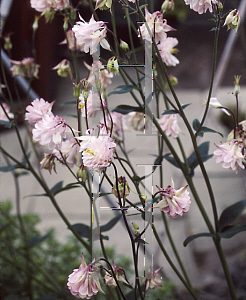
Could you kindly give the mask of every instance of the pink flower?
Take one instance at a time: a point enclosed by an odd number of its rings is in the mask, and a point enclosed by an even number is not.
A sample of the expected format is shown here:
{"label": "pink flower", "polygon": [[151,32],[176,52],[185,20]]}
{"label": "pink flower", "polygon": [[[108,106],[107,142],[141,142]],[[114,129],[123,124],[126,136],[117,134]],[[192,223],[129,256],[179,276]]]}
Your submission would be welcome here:
{"label": "pink flower", "polygon": [[[101,111],[102,109],[101,101],[97,93],[92,93],[92,90],[90,90],[89,95],[87,99],[86,106],[87,104],[87,117],[95,117],[98,111]],[[79,98],[80,101],[79,106],[81,109],[82,116],[84,117],[86,116],[85,111],[85,100],[83,94],[82,92]],[[102,98],[103,107],[104,109],[107,107],[105,99]]]}
{"label": "pink flower", "polygon": [[35,122],[35,127],[32,132],[33,134],[33,139],[36,141],[40,141],[38,142],[42,145],[47,145],[50,150],[57,149],[61,149],[62,144],[62,140],[66,137],[65,131],[66,129],[66,125],[65,121],[62,117],[51,115],[44,115],[42,119],[36,123]]}
{"label": "pink flower", "polygon": [[[167,26],[167,22],[163,17],[163,16],[161,12],[157,11],[152,14],[151,15],[146,7],[145,8],[145,16],[147,24],[150,30],[150,31],[154,36],[156,43],[165,40],[167,36],[166,32],[170,31],[175,29],[168,25]],[[144,24],[140,26],[140,31],[142,38],[147,40],[151,42],[152,38],[149,34],[148,30],[145,24]]]}
{"label": "pink flower", "polygon": [[[112,265],[113,271],[117,280],[118,281],[122,282],[126,284],[128,284],[128,283],[125,278],[125,274],[123,269],[120,267],[116,267],[113,260]],[[104,278],[106,283],[106,285],[114,287],[118,286],[112,274],[112,271],[110,270],[108,270]]]}
{"label": "pink flower", "polygon": [[91,55],[97,51],[99,43],[100,41],[100,45],[105,49],[110,50],[110,47],[106,39],[105,40],[106,36],[107,29],[106,24],[102,21],[95,21],[93,15],[92,16],[89,22],[90,23],[85,22],[83,18],[79,15],[80,20],[82,21],[79,21],[74,25],[72,29],[75,34],[76,39],[81,51],[85,52],[86,53],[90,52]]}
{"label": "pink flower", "polygon": [[[112,124],[111,120],[112,117],[113,125],[113,133],[112,131],[113,136],[119,139],[122,139],[123,137],[123,122],[122,124],[123,115],[119,113],[115,112],[112,112],[110,113],[111,117],[108,115],[106,115],[107,130],[111,130]],[[102,118],[101,123],[104,123],[104,119],[103,120]]]}
{"label": "pink flower", "polygon": [[171,54],[176,53],[177,53],[177,49],[173,47],[175,47],[178,43],[178,39],[172,37],[168,37],[164,40],[160,42],[162,43],[158,44],[158,48],[162,59],[164,63],[168,66],[176,66],[178,63],[179,65],[179,60],[173,55]]}
{"label": "pink flower", "polygon": [[34,62],[34,58],[28,57],[29,58],[25,58],[21,61],[10,60],[13,65],[11,68],[12,74],[14,76],[22,76],[26,78],[38,78],[39,67],[40,67],[39,65]]}
{"label": "pink flower", "polygon": [[188,185],[177,190],[174,189],[174,183],[172,179],[171,180],[171,185],[168,186],[165,190],[158,187],[159,191],[155,195],[159,193],[165,198],[156,205],[155,204],[154,208],[162,208],[160,209],[169,215],[167,216],[175,217],[178,215],[182,216],[184,212],[186,212],[189,210],[191,201],[190,200],[189,193],[187,190]]}
{"label": "pink flower", "polygon": [[[104,124],[100,131],[97,135],[87,135],[80,138],[84,141],[81,142],[80,151],[82,154],[83,164],[89,168],[94,171],[99,171],[105,167],[108,167],[113,158],[113,154],[115,150],[116,144],[114,140],[108,135],[108,131],[106,130]],[[94,129],[90,130],[87,130],[87,133],[92,133]]]}
{"label": "pink flower", "polygon": [[213,11],[213,5],[212,7],[213,2],[214,4],[218,2],[215,0],[184,0],[186,5],[190,5],[190,8],[200,14],[206,13],[207,9],[211,12]]}
{"label": "pink flower", "polygon": [[[80,162],[79,157],[79,150],[80,146],[74,138],[73,138],[63,141],[59,152],[57,149],[53,149],[53,153],[62,163],[65,158],[66,163],[71,167],[72,167]],[[62,156],[61,154],[62,152]]]}
{"label": "pink flower", "polygon": [[27,120],[30,125],[34,125],[37,122],[41,120],[46,115],[53,115],[51,111],[53,105],[55,101],[54,101],[51,103],[50,103],[46,101],[42,98],[38,99],[38,98],[31,102],[31,105],[28,105],[26,108],[25,120]]}
{"label": "pink flower", "polygon": [[123,124],[124,128],[129,129],[129,126],[133,127],[135,130],[140,131],[144,131],[145,128],[149,120],[148,116],[145,116],[144,113],[140,112],[134,112],[134,111],[129,113],[122,118],[123,122]]}
{"label": "pink flower", "polygon": [[31,7],[40,12],[44,12],[48,10],[49,9],[59,10],[63,10],[65,7],[69,6],[69,0],[31,0],[30,3],[31,3]]}
{"label": "pink flower", "polygon": [[236,33],[240,24],[240,15],[238,10],[236,9],[235,9],[231,11],[227,16],[223,26],[227,25],[227,30],[232,29],[236,29]]}
{"label": "pink flower", "polygon": [[179,126],[178,125],[177,115],[175,114],[171,114],[167,115],[163,115],[163,117],[162,118],[158,120],[158,122],[163,131],[165,132],[167,136],[172,136],[173,138],[177,138],[179,134],[180,130]]}
{"label": "pink flower", "polygon": [[143,282],[146,286],[145,290],[157,288],[155,287],[162,287],[161,280],[161,279],[158,273],[162,268],[162,267],[152,272],[150,270],[146,275],[146,276],[143,281]]}
{"label": "pink flower", "polygon": [[100,270],[93,262],[87,265],[85,263],[83,254],[82,253],[81,259],[82,263],[79,268],[80,269],[74,269],[72,273],[68,276],[68,281],[67,285],[72,295],[83,299],[89,299],[94,295],[96,295],[99,291],[104,293],[102,289],[101,288],[99,280],[99,274]]}
{"label": "pink flower", "polygon": [[99,89],[102,88],[106,88],[107,86],[108,85],[112,83],[111,78],[113,78],[113,73],[104,68],[103,64],[99,61],[95,61],[92,66],[87,65],[89,64],[84,63],[87,68],[90,72],[88,77],[87,80],[90,83],[94,86],[95,86]]}
{"label": "pink flower", "polygon": [[[7,121],[8,123],[10,117],[11,119],[15,117],[14,116],[13,113],[10,112],[10,108],[8,104],[4,103],[3,104],[2,102],[3,108],[2,107],[1,105],[0,108],[0,120],[5,121]],[[4,109],[4,110],[2,109],[5,108]],[[4,111],[5,110],[5,113]]]}
{"label": "pink flower", "polygon": [[243,154],[242,155],[243,149],[243,142],[239,141],[235,139],[233,140],[220,145],[215,145],[218,149],[213,152],[215,153],[213,153],[216,158],[216,163],[221,163],[223,168],[225,168],[233,170],[237,174],[239,170],[239,168],[245,169],[245,165],[243,163],[245,162],[245,158]]}
{"label": "pink flower", "polygon": [[52,68],[52,70],[57,70],[57,74],[62,77],[66,77],[71,76],[71,70],[70,63],[67,59],[63,59],[59,64]]}

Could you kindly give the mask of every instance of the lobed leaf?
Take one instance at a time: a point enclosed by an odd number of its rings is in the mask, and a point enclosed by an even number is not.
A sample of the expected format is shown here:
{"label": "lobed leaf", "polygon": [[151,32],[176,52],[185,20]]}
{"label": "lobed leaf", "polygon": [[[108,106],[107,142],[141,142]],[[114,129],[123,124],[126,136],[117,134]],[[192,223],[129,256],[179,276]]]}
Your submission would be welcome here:
{"label": "lobed leaf", "polygon": [[196,239],[200,237],[216,237],[210,233],[206,232],[208,233],[201,233],[189,236],[190,237],[187,237],[183,243],[184,247],[186,247],[189,243],[195,239]]}

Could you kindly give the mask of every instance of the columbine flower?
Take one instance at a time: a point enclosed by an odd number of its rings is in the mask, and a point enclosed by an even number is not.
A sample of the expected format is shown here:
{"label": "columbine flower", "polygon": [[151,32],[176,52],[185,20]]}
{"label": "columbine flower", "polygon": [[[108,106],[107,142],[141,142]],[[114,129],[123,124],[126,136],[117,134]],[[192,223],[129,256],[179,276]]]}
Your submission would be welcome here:
{"label": "columbine flower", "polygon": [[236,9],[232,10],[227,16],[225,22],[223,26],[227,25],[227,30],[232,29],[236,29],[236,33],[240,24],[240,15],[238,10]]}
{"label": "columbine flower", "polygon": [[178,63],[179,65],[179,60],[173,55],[171,54],[176,53],[177,53],[177,49],[173,47],[175,47],[178,43],[178,39],[172,37],[168,37],[164,40],[160,42],[162,43],[158,44],[158,48],[162,59],[164,63],[168,66],[176,66]]}
{"label": "columbine flower", "polygon": [[[108,135],[108,131],[104,128],[106,127],[104,126],[100,128],[100,133],[95,136],[91,135],[89,136],[79,137],[83,140],[80,147],[80,151],[82,154],[83,164],[89,168],[94,171],[99,171],[105,167],[108,167],[113,158],[113,154],[115,150],[116,144],[114,140]],[[92,133],[94,129],[90,130],[87,130],[87,133]]]}
{"label": "columbine flower", "polygon": [[172,178],[171,181],[171,185],[168,186],[165,190],[158,187],[159,191],[155,195],[159,193],[165,198],[156,205],[155,204],[154,208],[159,208],[170,216],[172,217],[176,217],[178,215],[182,216],[184,212],[186,212],[189,210],[191,201],[190,200],[189,193],[187,190],[188,185],[177,190],[174,189],[174,183]]}
{"label": "columbine flower", "polygon": [[[111,112],[109,117],[108,113],[106,116],[106,121],[107,129],[111,131],[111,127],[112,129],[112,134],[115,138],[120,139],[124,138],[123,137],[123,123],[122,125],[123,116],[122,114],[115,112]],[[103,120],[102,118],[101,123],[104,123],[104,119]],[[113,123],[113,127],[112,128],[112,124],[111,120],[112,118]],[[111,116],[111,119],[110,117]]]}
{"label": "columbine flower", "polygon": [[72,274],[69,275],[67,285],[72,295],[83,299],[90,299],[93,295],[97,295],[98,291],[104,293],[102,289],[101,288],[99,280],[99,269],[93,262],[87,265],[85,263],[83,254],[82,253],[81,259],[82,263],[79,268],[80,269],[74,269]]}
{"label": "columbine flower", "polygon": [[79,150],[80,146],[74,138],[72,138],[64,141],[63,141],[61,146],[60,151],[54,149],[53,152],[58,159],[59,159],[62,163],[65,158],[66,163],[71,167],[79,163]]}
{"label": "columbine flower", "polygon": [[27,120],[30,125],[34,125],[37,122],[41,120],[46,115],[53,115],[51,111],[53,105],[55,101],[54,101],[51,103],[50,103],[46,101],[42,98],[38,99],[33,100],[31,104],[26,107],[26,111],[27,111],[25,115],[25,120]]}
{"label": "columbine flower", "polygon": [[92,84],[94,86],[98,88],[96,89],[106,88],[107,86],[108,85],[112,83],[111,78],[113,78],[113,73],[104,68],[103,64],[99,61],[95,61],[92,66],[90,66],[86,63],[84,63],[87,69],[90,71],[87,80],[87,82]]}
{"label": "columbine flower", "polygon": [[206,13],[207,9],[211,12],[213,11],[213,7],[212,4],[216,4],[217,2],[217,0],[184,0],[186,4],[186,5],[190,5],[190,8],[200,14]]}
{"label": "columbine flower", "polygon": [[66,125],[65,121],[62,117],[51,115],[44,115],[42,119],[36,123],[35,122],[35,127],[32,132],[33,134],[33,139],[36,141],[40,141],[38,142],[42,145],[47,145],[50,150],[57,149],[61,149],[62,144],[62,140],[66,137],[65,131],[66,129]]}
{"label": "columbine flower", "polygon": [[[10,112],[10,108],[8,104],[4,103],[2,103],[3,107],[3,109],[1,105],[0,107],[0,120],[5,121],[7,121],[8,123],[9,119],[8,118],[9,116],[9,118],[13,119],[11,118],[15,118],[14,117],[13,113]],[[5,109],[5,113],[4,111]],[[8,117],[6,116],[8,115]]]}
{"label": "columbine flower", "polygon": [[90,52],[91,55],[96,52],[98,48],[99,42],[100,40],[100,45],[105,49],[110,50],[110,47],[106,39],[105,40],[106,36],[107,29],[106,24],[102,21],[95,21],[93,15],[92,16],[89,22],[90,23],[85,22],[83,18],[79,15],[79,17],[81,21],[79,21],[74,25],[72,29],[75,34],[76,39],[77,43],[80,47],[81,51],[85,52],[86,53]]}
{"label": "columbine flower", "polygon": [[[101,111],[102,109],[101,101],[97,93],[92,93],[92,90],[90,90],[88,97],[86,100],[87,113],[87,117],[95,117],[98,111]],[[79,98],[80,101],[79,106],[80,110],[81,108],[81,113],[84,118],[86,116],[85,109],[85,99],[83,93],[84,92],[82,92]],[[107,105],[105,99],[102,98],[103,108],[105,109]]]}
{"label": "columbine flower", "polygon": [[[122,268],[120,267],[115,266],[114,262],[113,260],[112,265],[113,271],[114,273],[117,280],[118,281],[122,282],[126,284],[128,284],[128,282],[126,281],[124,272]],[[112,272],[111,270],[107,270],[109,271],[106,271],[106,274],[104,278],[106,283],[106,285],[114,287],[118,286],[112,274]]]}
{"label": "columbine flower", "polygon": [[164,115],[160,120],[159,118],[158,122],[161,128],[165,133],[168,136],[172,136],[173,138],[177,138],[179,134],[180,130],[179,125],[178,127],[178,122],[177,115],[175,114],[172,114],[168,115]]}
{"label": "columbine flower", "polygon": [[108,61],[107,66],[108,72],[112,72],[114,75],[118,75],[119,73],[119,68],[118,59],[115,57],[111,57]]}
{"label": "columbine flower", "polygon": [[39,66],[39,65],[34,62],[34,58],[28,57],[29,58],[25,58],[21,61],[10,60],[13,65],[11,68],[12,74],[14,76],[22,76],[26,78],[38,78]]}
{"label": "columbine flower", "polygon": [[50,175],[53,168],[56,174],[56,167],[55,162],[56,156],[54,154],[50,153],[51,154],[44,154],[44,158],[43,159],[40,163],[41,169],[45,169],[49,171]]}
{"label": "columbine flower", "polygon": [[[173,30],[176,30],[171,27],[172,26],[167,25],[167,21],[163,18],[163,16],[161,12],[157,11],[152,14],[151,15],[145,6],[145,18],[150,31],[154,37],[156,42],[157,43],[166,39],[167,35],[166,32]],[[149,34],[148,30],[145,24],[144,24],[140,26],[140,31],[142,38],[147,40],[151,42],[152,38]]]}
{"label": "columbine flower", "polygon": [[245,162],[245,159],[243,153],[242,155],[243,149],[243,142],[242,142],[235,139],[233,140],[220,145],[215,145],[218,149],[213,152],[215,153],[213,153],[216,158],[216,163],[221,163],[223,168],[225,168],[233,170],[237,174],[240,168],[245,169],[243,162]]}
{"label": "columbine flower", "polygon": [[175,3],[174,5],[174,0],[165,0],[162,5],[161,7],[163,14],[166,12],[172,11],[174,9]]}
{"label": "columbine flower", "polygon": [[146,127],[147,123],[149,120],[148,116],[145,116],[144,113],[138,112],[130,112],[122,118],[124,128],[128,129],[129,127],[130,126],[134,128],[135,130],[140,131],[144,131],[145,127]]}
{"label": "columbine flower", "polygon": [[106,10],[111,8],[112,4],[112,0],[97,0],[95,9],[99,9],[98,8],[102,10]]}
{"label": "columbine flower", "polygon": [[30,3],[31,3],[31,7],[40,12],[44,12],[50,9],[58,10],[62,10],[66,7],[69,6],[69,0],[31,0]]}
{"label": "columbine flower", "polygon": [[52,68],[52,70],[57,70],[57,74],[62,77],[66,77],[71,76],[71,69],[69,61],[67,59],[63,59],[65,60],[62,60],[59,64]]}
{"label": "columbine flower", "polygon": [[125,52],[129,51],[129,46],[125,41],[121,40],[120,41],[120,48]]}
{"label": "columbine flower", "polygon": [[[218,98],[210,98],[209,105],[210,106],[217,109],[218,108],[222,108],[222,111],[228,115],[230,116],[230,114],[227,110],[223,108],[222,104],[216,99]],[[207,103],[206,99],[204,102],[203,100],[203,104],[207,104]]]}
{"label": "columbine flower", "polygon": [[[120,198],[123,198],[128,196],[130,192],[130,187],[124,176],[120,176],[118,179],[118,189]],[[112,192],[116,198],[118,198],[118,194],[117,190],[116,181],[112,188]]]}
{"label": "columbine flower", "polygon": [[143,281],[143,285],[144,284],[146,285],[145,290],[152,289],[159,287],[162,287],[161,280],[161,279],[158,273],[162,268],[162,267],[152,272],[150,270],[146,275],[146,276]]}

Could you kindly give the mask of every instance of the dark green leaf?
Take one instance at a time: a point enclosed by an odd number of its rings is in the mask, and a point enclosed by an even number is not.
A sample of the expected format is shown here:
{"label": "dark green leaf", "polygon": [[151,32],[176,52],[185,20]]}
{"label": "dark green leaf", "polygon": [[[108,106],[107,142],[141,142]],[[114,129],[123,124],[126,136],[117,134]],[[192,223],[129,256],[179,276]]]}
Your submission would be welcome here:
{"label": "dark green leaf", "polygon": [[53,194],[54,196],[63,191],[68,190],[75,188],[77,188],[81,186],[80,184],[76,182],[77,183],[72,183],[65,185],[67,186],[62,187],[63,182],[60,182],[61,186],[60,190],[59,187]]}
{"label": "dark green leaf", "polygon": [[15,169],[20,167],[20,165],[16,164],[15,165],[7,166],[0,167],[0,171],[3,172],[9,172],[14,170]]}
{"label": "dark green leaf", "polygon": [[0,124],[1,124],[6,128],[12,128],[12,127],[14,123],[13,119],[12,121],[8,121],[0,120]]}
{"label": "dark green leaf", "polygon": [[[27,161],[25,158],[24,158],[22,162],[23,165],[26,165]],[[29,160],[31,155],[31,150],[27,155],[28,160]]]}
{"label": "dark green leaf", "polygon": [[119,214],[111,220],[106,224],[100,227],[102,233],[103,232],[104,232],[109,230],[113,228],[121,218],[122,216],[122,214]]}
{"label": "dark green leaf", "polygon": [[194,119],[193,122],[193,128],[196,132],[197,131],[200,125],[200,121],[198,119]]}
{"label": "dark green leaf", "polygon": [[[203,137],[204,133],[208,132],[209,133],[217,133],[223,137],[223,135],[219,132],[207,127],[201,127],[199,132],[198,135],[198,136]],[[200,121],[198,119],[194,119],[193,122],[193,128],[196,132],[198,130],[200,125]]]}
{"label": "dark green leaf", "polygon": [[230,225],[242,212],[245,209],[246,205],[246,199],[244,200],[242,200],[226,208],[221,214],[219,221],[219,230],[222,231],[222,229],[226,226]]}
{"label": "dark green leaf", "polygon": [[134,86],[132,85],[121,85],[117,87],[116,87],[114,91],[111,92],[107,95],[109,96],[113,94],[122,94],[130,92],[134,89]]}
{"label": "dark green leaf", "polygon": [[45,236],[39,237],[35,236],[31,238],[27,241],[27,246],[29,247],[33,247],[37,245],[42,242],[50,236],[51,236],[51,233],[48,233],[44,235]]}
{"label": "dark green leaf", "polygon": [[212,133],[218,133],[222,138],[223,136],[223,134],[210,128],[206,127],[202,127],[201,130],[201,132],[207,133],[205,132]]}
{"label": "dark green leaf", "polygon": [[106,196],[111,194],[113,193],[109,192],[105,193],[107,192],[103,193],[101,191],[99,196],[101,197]]}
{"label": "dark green leaf", "polygon": [[197,238],[202,237],[216,237],[210,233],[200,233],[198,234],[192,235],[186,238],[184,242],[183,243],[184,247],[185,247],[192,241]]}
{"label": "dark green leaf", "polygon": [[[172,109],[170,110],[166,110],[161,114],[164,115],[173,114],[177,114],[178,113],[179,114],[180,113],[178,109],[178,111]],[[183,107],[182,108],[183,110],[191,104],[186,104],[181,106]]]}
{"label": "dark green leaf", "polygon": [[[213,154],[210,155],[208,154],[209,150],[209,142],[203,142],[198,148],[199,152],[201,156],[202,161],[204,162],[208,160],[209,158],[213,157]],[[190,168],[193,171],[198,165],[199,164],[195,152],[193,152],[189,157],[187,160]]]}
{"label": "dark green leaf", "polygon": [[163,158],[164,158],[173,165],[178,168],[179,168],[179,166],[174,157],[168,155],[164,155]]}
{"label": "dark green leaf", "polygon": [[246,231],[246,223],[242,224],[233,226],[229,226],[223,230],[223,232],[216,233],[222,238],[230,238],[237,234],[238,233],[244,231]]}
{"label": "dark green leaf", "polygon": [[51,194],[54,195],[61,189],[62,189],[63,183],[63,181],[59,181],[58,183],[53,186],[50,190]]}
{"label": "dark green leaf", "polygon": [[133,111],[140,112],[144,112],[144,110],[140,107],[136,107],[128,105],[120,105],[118,106],[114,109],[111,111],[116,112],[123,114],[124,115],[129,113]]}
{"label": "dark green leaf", "polygon": [[87,225],[80,223],[75,223],[77,224],[73,224],[72,226],[81,237],[90,238],[91,236],[91,228]]}

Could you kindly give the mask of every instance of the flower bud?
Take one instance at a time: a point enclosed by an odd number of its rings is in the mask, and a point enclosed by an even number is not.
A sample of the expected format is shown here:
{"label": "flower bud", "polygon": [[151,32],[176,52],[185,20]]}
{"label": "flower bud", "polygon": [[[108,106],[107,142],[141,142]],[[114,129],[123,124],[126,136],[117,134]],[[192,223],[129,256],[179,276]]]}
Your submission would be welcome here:
{"label": "flower bud", "polygon": [[56,170],[55,161],[56,157],[55,154],[51,153],[46,155],[45,155],[43,159],[40,163],[41,167],[41,169],[45,169],[49,171],[51,175],[52,168],[56,174]]}
{"label": "flower bud", "polygon": [[231,11],[227,16],[225,20],[225,22],[223,26],[227,25],[227,30],[232,29],[236,29],[236,33],[240,24],[240,15],[238,10],[236,9],[235,9]]}
{"label": "flower bud", "polygon": [[10,35],[6,35],[8,36],[4,37],[4,49],[8,52],[10,52],[12,48],[12,43],[11,42]]}
{"label": "flower bud", "polygon": [[66,59],[65,59],[61,61],[58,65],[51,69],[53,70],[57,70],[57,74],[62,77],[66,77],[71,76],[71,69],[69,61]]}
{"label": "flower bud", "polygon": [[242,76],[234,76],[235,80],[234,85],[234,93],[236,97],[239,93],[240,91],[240,89],[239,82],[241,77]]}
{"label": "flower bud", "polygon": [[124,51],[126,52],[129,51],[129,46],[125,41],[121,40],[120,40],[120,48]]}
{"label": "flower bud", "polygon": [[[130,188],[128,183],[127,182],[125,177],[121,176],[118,179],[118,187],[120,198],[123,198],[129,195],[130,191]],[[118,194],[116,186],[116,182],[112,188],[112,192],[118,199]]]}
{"label": "flower bud", "polygon": [[76,99],[79,99],[81,92],[80,83],[78,84],[74,84],[74,95]]}
{"label": "flower bud", "polygon": [[166,11],[167,12],[172,11],[174,8],[174,0],[165,0],[162,5],[161,7],[163,15]]}
{"label": "flower bud", "polygon": [[[178,84],[178,80],[177,77],[176,77],[172,75],[171,76],[170,74],[169,79],[171,83],[172,87],[174,87]],[[166,89],[170,88],[169,87],[169,85],[166,81],[165,88]]]}
{"label": "flower bud", "polygon": [[112,72],[115,74],[113,75],[117,75],[119,74],[119,70],[118,59],[115,57],[113,57],[109,59],[107,65],[108,72]]}
{"label": "flower bud", "polygon": [[68,30],[68,19],[66,16],[64,19],[63,28],[65,32]]}
{"label": "flower bud", "polygon": [[47,23],[53,20],[54,19],[55,11],[55,10],[48,8],[50,9],[48,9],[41,14],[45,16],[46,23]]}
{"label": "flower bud", "polygon": [[87,172],[86,168],[83,164],[79,166],[79,169],[78,169],[76,174],[78,179],[80,180],[81,178],[81,180],[84,184],[87,178]]}
{"label": "flower bud", "polygon": [[95,9],[105,10],[110,9],[112,5],[112,0],[97,0]]}
{"label": "flower bud", "polygon": [[37,32],[35,31],[39,28],[38,27],[39,16],[35,16],[35,18],[34,22],[32,26],[34,32]]}
{"label": "flower bud", "polygon": [[139,235],[140,234],[139,227],[136,223],[132,222],[132,224],[135,235]]}

